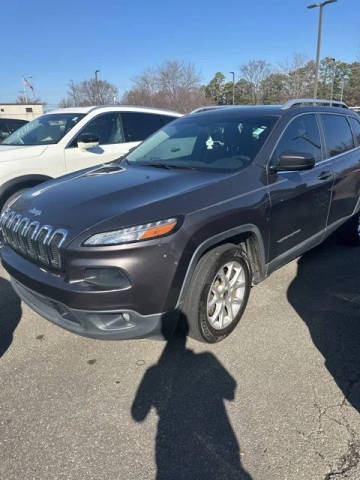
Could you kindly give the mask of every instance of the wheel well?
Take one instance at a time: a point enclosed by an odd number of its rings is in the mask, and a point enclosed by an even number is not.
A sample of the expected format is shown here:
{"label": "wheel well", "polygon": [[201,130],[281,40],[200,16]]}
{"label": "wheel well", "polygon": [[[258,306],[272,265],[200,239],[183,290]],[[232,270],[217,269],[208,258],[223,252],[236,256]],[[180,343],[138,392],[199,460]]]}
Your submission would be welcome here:
{"label": "wheel well", "polygon": [[1,194],[0,199],[0,211],[8,199],[14,194],[20,190],[30,188],[35,186],[41,183],[46,180],[40,180],[32,179],[34,180],[20,181],[19,183],[15,183],[11,185]]}
{"label": "wheel well", "polygon": [[248,258],[249,264],[250,272],[252,279],[253,284],[257,284],[261,282],[264,278],[265,274],[264,269],[264,264],[259,240],[257,236],[254,232],[249,231],[240,233],[225,239],[211,246],[203,252],[199,259],[208,252],[221,245],[226,244],[233,244],[242,248],[246,253]]}

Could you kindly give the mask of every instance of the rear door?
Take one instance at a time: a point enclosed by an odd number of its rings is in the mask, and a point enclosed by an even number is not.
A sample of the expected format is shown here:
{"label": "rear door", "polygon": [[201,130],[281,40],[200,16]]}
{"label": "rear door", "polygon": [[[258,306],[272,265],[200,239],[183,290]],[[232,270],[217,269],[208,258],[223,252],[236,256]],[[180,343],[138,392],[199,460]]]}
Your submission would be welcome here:
{"label": "rear door", "polygon": [[316,164],[312,170],[292,172],[288,171],[269,173],[269,192],[271,201],[269,258],[270,262],[278,257],[284,257],[284,262],[288,261],[291,250],[297,250],[303,244],[307,244],[323,234],[326,225],[330,202],[333,177],[330,163],[324,162],[322,141],[317,116],[313,113],[304,113],[293,118],[285,129],[274,151],[270,162],[274,165],[278,162],[280,155],[286,152],[310,154],[315,158]]}
{"label": "rear door", "polygon": [[353,213],[359,198],[360,190],[360,151],[359,144],[360,140],[359,123],[356,119],[352,119],[348,115],[330,114],[320,114],[320,116],[326,142],[326,156],[331,163],[334,173],[334,182],[333,193],[328,222],[329,226]]}
{"label": "rear door", "polygon": [[126,141],[135,145],[144,140],[149,136],[164,126],[165,124],[174,119],[174,117],[151,113],[141,112],[123,112],[124,130]]}

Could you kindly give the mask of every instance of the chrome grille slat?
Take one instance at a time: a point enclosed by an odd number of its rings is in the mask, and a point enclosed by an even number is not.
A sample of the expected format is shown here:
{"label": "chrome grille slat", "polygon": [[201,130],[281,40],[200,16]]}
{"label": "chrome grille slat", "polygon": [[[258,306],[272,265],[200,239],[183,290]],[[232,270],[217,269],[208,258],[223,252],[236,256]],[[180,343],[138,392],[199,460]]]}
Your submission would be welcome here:
{"label": "chrome grille slat", "polygon": [[67,230],[61,229],[57,229],[50,225],[42,225],[37,221],[31,221],[29,218],[10,210],[6,210],[0,217],[0,228],[4,242],[23,256],[37,263],[60,270],[63,264],[61,252],[61,248],[68,234]]}

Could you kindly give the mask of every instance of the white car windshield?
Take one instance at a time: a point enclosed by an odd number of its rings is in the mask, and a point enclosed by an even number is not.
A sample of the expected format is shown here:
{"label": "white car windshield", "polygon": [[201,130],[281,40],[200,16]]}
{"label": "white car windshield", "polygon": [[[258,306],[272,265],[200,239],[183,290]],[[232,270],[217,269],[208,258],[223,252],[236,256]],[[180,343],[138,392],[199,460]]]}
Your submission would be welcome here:
{"label": "white car windshield", "polygon": [[84,117],[84,114],[72,113],[60,113],[58,114],[45,114],[28,123],[7,137],[2,143],[4,145],[20,146],[57,144],[64,136],[67,133]]}
{"label": "white car windshield", "polygon": [[252,162],[264,143],[277,120],[275,116],[244,116],[210,115],[198,115],[194,114],[175,121],[164,127],[146,140],[125,158],[129,163],[136,165],[148,165],[154,167],[168,168],[201,169],[216,171],[235,171],[244,168]]}

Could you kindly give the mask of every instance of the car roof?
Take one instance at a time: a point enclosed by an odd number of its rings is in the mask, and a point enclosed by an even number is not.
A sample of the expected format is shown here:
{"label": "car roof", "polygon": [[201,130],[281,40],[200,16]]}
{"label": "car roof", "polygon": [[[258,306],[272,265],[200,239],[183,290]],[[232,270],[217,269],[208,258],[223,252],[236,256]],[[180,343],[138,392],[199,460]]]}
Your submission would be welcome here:
{"label": "car roof", "polygon": [[283,113],[282,109],[280,105],[250,105],[234,106],[222,106],[209,108],[205,106],[203,110],[196,111],[192,112],[189,116],[199,116],[203,117],[212,116],[216,116],[220,117],[227,116],[232,117],[240,115],[274,115],[279,116]]}
{"label": "car roof", "polygon": [[354,115],[354,112],[348,108],[332,106],[301,104],[295,104],[289,107],[284,107],[284,105],[241,105],[243,106],[233,105],[204,107],[196,111],[192,112],[189,116],[195,115],[196,116],[200,116],[204,118],[209,116],[213,117],[229,117],[227,118],[235,117],[239,115],[252,116],[259,116],[263,115],[270,116],[298,115],[300,113],[318,112],[329,113],[339,113],[343,115]]}
{"label": "car roof", "polygon": [[181,113],[169,110],[150,107],[127,105],[107,105],[105,106],[98,106],[76,107],[70,107],[58,109],[47,112],[47,114],[72,113],[81,113],[86,115],[93,111],[104,112],[120,111],[150,113],[162,115],[170,115],[176,117],[180,117],[183,115]]}

